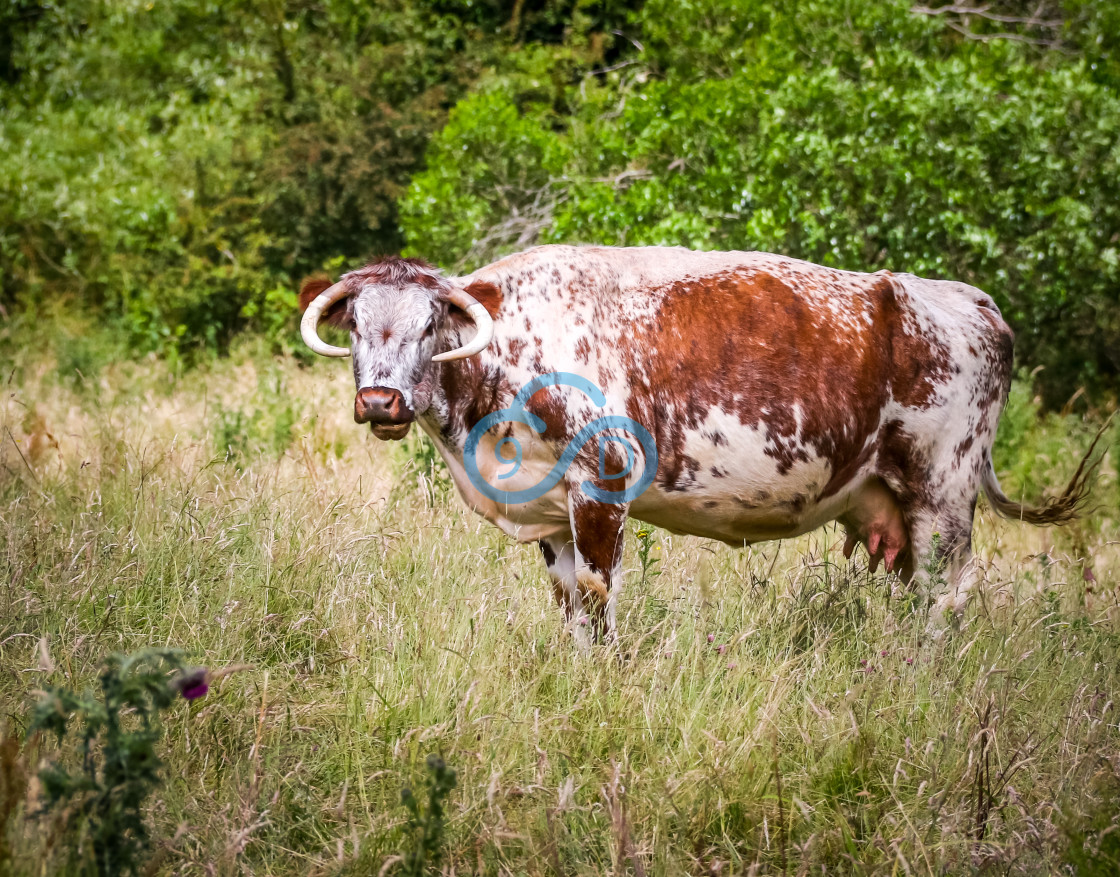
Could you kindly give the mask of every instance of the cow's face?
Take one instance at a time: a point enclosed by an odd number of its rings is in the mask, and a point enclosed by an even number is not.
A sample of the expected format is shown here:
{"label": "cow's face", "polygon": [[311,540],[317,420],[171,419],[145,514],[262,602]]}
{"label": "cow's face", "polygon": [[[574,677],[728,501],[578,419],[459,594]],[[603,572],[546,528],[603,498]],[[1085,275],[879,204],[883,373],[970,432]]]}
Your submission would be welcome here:
{"label": "cow's face", "polygon": [[351,353],[356,387],[355,420],[359,423],[369,423],[375,436],[381,439],[401,439],[407,434],[413,420],[428,409],[431,403],[434,380],[432,357],[436,352],[436,331],[447,309],[430,289],[414,284],[397,287],[369,283],[363,286],[360,292],[350,298]]}
{"label": "cow's face", "polygon": [[[324,311],[320,320],[349,330],[356,390],[355,421],[369,424],[374,435],[380,439],[403,439],[414,420],[431,408],[437,385],[439,361],[470,355],[469,347],[452,351],[459,346],[460,334],[480,317],[480,306],[459,287],[419,261],[391,258],[346,275],[336,287],[341,297]],[[327,281],[307,281],[301,291],[301,305],[304,309],[331,284]],[[345,355],[345,349],[325,347],[317,351],[329,355]]]}

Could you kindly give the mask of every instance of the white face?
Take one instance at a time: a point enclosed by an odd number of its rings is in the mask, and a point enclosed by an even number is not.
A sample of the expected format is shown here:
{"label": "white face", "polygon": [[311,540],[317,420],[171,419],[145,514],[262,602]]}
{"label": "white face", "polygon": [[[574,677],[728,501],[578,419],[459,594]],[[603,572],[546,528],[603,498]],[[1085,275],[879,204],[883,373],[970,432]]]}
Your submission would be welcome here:
{"label": "white face", "polygon": [[414,417],[423,414],[431,404],[435,374],[432,357],[441,351],[437,348],[438,329],[446,313],[446,305],[441,302],[436,291],[416,284],[400,286],[369,284],[351,299],[349,312],[354,322],[351,331],[351,350],[356,389],[379,388],[398,391]]}

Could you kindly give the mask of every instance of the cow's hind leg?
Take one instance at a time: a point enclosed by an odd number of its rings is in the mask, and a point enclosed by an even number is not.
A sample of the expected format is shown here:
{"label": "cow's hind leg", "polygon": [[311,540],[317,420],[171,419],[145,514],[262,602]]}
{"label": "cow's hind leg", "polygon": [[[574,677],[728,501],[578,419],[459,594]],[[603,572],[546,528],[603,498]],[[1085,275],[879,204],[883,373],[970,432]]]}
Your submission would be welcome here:
{"label": "cow's hind leg", "polygon": [[976,494],[959,496],[933,507],[927,506],[912,509],[909,515],[913,584],[917,591],[933,604],[931,611],[931,623],[940,626],[959,617],[963,612],[975,582],[975,568],[972,561],[971,540]]}
{"label": "cow's hind leg", "polygon": [[911,576],[911,587],[922,597],[936,605],[930,622],[938,626],[963,611],[974,580],[971,547],[973,517],[984,465],[999,412],[996,406],[986,413],[968,417],[961,413],[951,418],[946,415],[919,435],[907,431],[901,421],[889,421],[881,432],[877,473],[896,495],[909,538],[909,555],[900,571],[904,580]]}

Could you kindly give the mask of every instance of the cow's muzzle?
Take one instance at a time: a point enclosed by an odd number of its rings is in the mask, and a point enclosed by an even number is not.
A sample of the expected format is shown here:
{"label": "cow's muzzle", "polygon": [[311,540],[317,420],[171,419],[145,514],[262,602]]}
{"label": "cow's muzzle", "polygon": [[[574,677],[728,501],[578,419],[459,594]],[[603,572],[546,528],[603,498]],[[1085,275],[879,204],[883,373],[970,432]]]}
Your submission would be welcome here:
{"label": "cow's muzzle", "polygon": [[355,398],[355,421],[360,424],[369,422],[373,434],[378,438],[384,440],[390,439],[395,440],[403,439],[407,434],[414,419],[414,414],[408,407],[399,390],[381,387],[359,389]]}

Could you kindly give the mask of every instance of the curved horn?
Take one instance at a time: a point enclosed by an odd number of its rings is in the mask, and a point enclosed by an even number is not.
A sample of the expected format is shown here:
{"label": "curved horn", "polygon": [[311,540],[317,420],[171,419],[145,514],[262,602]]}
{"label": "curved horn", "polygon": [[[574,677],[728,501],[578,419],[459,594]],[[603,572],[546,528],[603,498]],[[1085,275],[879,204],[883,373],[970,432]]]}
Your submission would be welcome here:
{"label": "curved horn", "polygon": [[317,334],[318,325],[324,311],[336,302],[344,298],[350,293],[344,281],[339,281],[322,292],[307,306],[301,321],[301,334],[304,341],[312,351],[320,355],[331,357],[346,357],[350,355],[349,348],[333,346],[322,341]]}
{"label": "curved horn", "polygon": [[478,301],[461,289],[453,289],[445,296],[449,302],[463,309],[478,328],[475,337],[464,346],[433,356],[433,362],[444,362],[466,358],[482,351],[488,346],[494,336],[494,324],[490,315]]}

